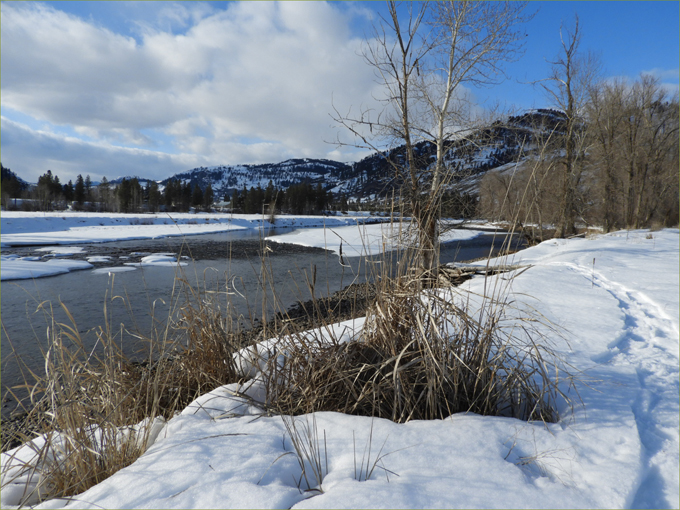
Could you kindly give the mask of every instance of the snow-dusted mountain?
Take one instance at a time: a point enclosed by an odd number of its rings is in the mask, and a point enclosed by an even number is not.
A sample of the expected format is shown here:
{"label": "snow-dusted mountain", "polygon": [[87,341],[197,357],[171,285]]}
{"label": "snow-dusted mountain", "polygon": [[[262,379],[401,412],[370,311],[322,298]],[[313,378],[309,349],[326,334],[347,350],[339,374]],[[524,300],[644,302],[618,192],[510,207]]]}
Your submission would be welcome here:
{"label": "snow-dusted mountain", "polygon": [[277,189],[284,189],[301,182],[320,183],[327,188],[333,183],[337,182],[352,168],[347,164],[329,160],[304,158],[287,160],[279,163],[254,165],[237,165],[206,167],[200,167],[177,174],[160,182],[164,185],[173,179],[200,185],[203,190],[210,183],[216,196],[223,196],[231,193],[235,189],[240,190],[244,188],[259,187],[265,189],[270,181]]}
{"label": "snow-dusted mountain", "polygon": [[[321,183],[325,189],[336,194],[343,193],[351,199],[389,195],[393,189],[397,190],[402,184],[384,155],[376,153],[352,164],[322,159],[290,159],[279,163],[252,165],[229,165],[195,168],[172,176],[159,182],[163,186],[172,179],[199,185],[204,190],[210,183],[217,198],[230,196],[233,191],[259,186],[265,189],[270,181],[277,189],[285,189],[292,185],[308,182],[314,185]],[[516,160],[532,146],[535,133],[558,126],[563,119],[559,112],[552,110],[532,110],[522,115],[511,117],[470,133],[468,136],[451,141],[447,147],[446,160],[455,173],[451,185],[456,184],[467,193],[476,194],[482,175]],[[435,146],[428,142],[420,142],[415,146],[420,168],[426,169],[435,159]],[[403,162],[404,146],[391,150],[387,157],[397,162]],[[147,179],[138,178],[142,186]]]}

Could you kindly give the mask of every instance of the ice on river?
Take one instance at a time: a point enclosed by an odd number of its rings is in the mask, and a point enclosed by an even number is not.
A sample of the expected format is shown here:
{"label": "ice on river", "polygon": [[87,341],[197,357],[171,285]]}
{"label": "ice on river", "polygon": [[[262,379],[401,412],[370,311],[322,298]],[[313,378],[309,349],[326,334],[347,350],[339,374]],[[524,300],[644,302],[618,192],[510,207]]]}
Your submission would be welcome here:
{"label": "ice on river", "polygon": [[[508,274],[488,278],[474,277],[459,292],[483,293],[497,282],[508,287],[514,302],[534,309],[563,330],[563,337],[551,337],[554,347],[588,384],[579,386],[582,404],[564,412],[558,424],[528,423],[509,418],[459,414],[440,421],[416,421],[399,425],[386,420],[317,412],[316,427],[326,441],[327,463],[320,491],[301,492],[296,485],[300,470],[280,417],[254,416],[256,410],[232,395],[235,386],[224,386],[204,395],[167,423],[155,442],[139,460],[72,500],[44,501],[42,508],[595,508],[677,508],[679,504],[679,386],[678,379],[679,281],[679,231],[671,229],[655,232],[643,231],[621,232],[585,239],[548,241],[517,254],[510,262],[529,266],[511,281]],[[2,506],[16,504],[19,485],[8,484],[2,488]],[[19,468],[3,453],[3,474]],[[31,452],[25,447],[12,453],[30,463]],[[365,481],[366,467],[379,459],[369,481]],[[297,419],[314,426],[311,415]]]}
{"label": "ice on river", "polygon": [[[37,213],[33,212],[3,211],[0,220],[2,234],[0,238],[1,246],[16,246],[90,243],[190,235],[214,233],[274,226],[258,214],[191,213],[122,214],[118,213],[54,212]],[[281,216],[276,219],[276,227],[310,227],[350,225],[366,220],[364,216],[347,215],[330,217],[322,216]]]}
{"label": "ice on river", "polygon": [[66,273],[75,270],[88,269],[94,267],[89,262],[77,260],[62,259],[36,260],[37,257],[20,257],[16,255],[2,255],[0,258],[0,280],[29,279]]}

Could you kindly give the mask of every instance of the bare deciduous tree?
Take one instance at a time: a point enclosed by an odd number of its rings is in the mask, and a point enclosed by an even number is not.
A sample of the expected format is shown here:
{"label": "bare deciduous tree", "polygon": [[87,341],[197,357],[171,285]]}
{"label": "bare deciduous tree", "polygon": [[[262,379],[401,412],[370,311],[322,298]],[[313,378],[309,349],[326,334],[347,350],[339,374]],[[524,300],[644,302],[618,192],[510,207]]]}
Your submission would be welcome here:
{"label": "bare deciduous tree", "polygon": [[618,167],[621,163],[620,154],[623,133],[622,126],[625,119],[625,106],[626,86],[622,80],[593,84],[590,89],[587,117],[592,129],[593,147],[592,155],[597,161],[600,184],[601,219],[604,232],[608,232],[613,229],[621,226],[617,200],[620,183],[618,177]]}
{"label": "bare deciduous tree", "polygon": [[576,195],[579,188],[588,138],[586,134],[585,110],[591,85],[599,73],[600,65],[596,57],[591,53],[584,54],[579,51],[581,35],[578,16],[575,16],[575,24],[573,32],[559,30],[562,47],[559,57],[552,63],[552,72],[548,80],[542,83],[543,88],[556,107],[564,113],[565,119],[561,132],[564,154],[562,161],[561,183],[562,187],[558,219],[554,237],[567,237],[576,233]]}
{"label": "bare deciduous tree", "polygon": [[[388,4],[389,16],[381,20],[364,54],[367,63],[373,67],[385,91],[385,109],[378,113],[365,110],[358,116],[336,114],[336,120],[348,128],[359,139],[358,146],[380,151],[398,176],[407,184],[405,191],[416,230],[419,254],[418,264],[422,282],[433,281],[438,267],[438,228],[442,196],[452,175],[452,170],[446,159],[447,144],[472,133],[474,126],[468,86],[480,86],[498,83],[505,76],[502,69],[504,63],[515,59],[522,51],[524,35],[519,26],[530,18],[522,14],[527,2],[447,1],[420,4],[414,13],[411,3],[404,23],[400,17],[400,8],[391,0]],[[434,162],[419,157],[417,144],[424,141],[430,142],[437,148]],[[390,146],[403,145],[404,151],[398,156],[378,146],[383,142]]]}
{"label": "bare deciduous tree", "polygon": [[643,74],[636,82],[629,84],[621,80],[599,83],[591,88],[588,118],[594,143],[590,156],[594,172],[598,177],[602,198],[602,223],[605,231],[621,227],[638,228],[649,226],[651,221],[657,221],[667,224],[677,221],[678,161],[678,96],[671,97],[655,78]]}

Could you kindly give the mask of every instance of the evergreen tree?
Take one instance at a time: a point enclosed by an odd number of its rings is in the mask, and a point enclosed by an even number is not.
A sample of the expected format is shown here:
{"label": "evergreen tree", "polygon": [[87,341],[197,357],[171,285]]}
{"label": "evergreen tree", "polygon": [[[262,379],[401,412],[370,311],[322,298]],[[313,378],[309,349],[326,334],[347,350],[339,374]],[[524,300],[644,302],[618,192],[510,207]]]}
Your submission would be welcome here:
{"label": "evergreen tree", "polygon": [[267,204],[272,204],[270,203],[274,200],[275,194],[275,189],[272,180],[269,180],[268,184],[265,190],[264,199],[264,203]]}
{"label": "evergreen tree", "polygon": [[48,170],[45,174],[39,177],[35,191],[40,210],[47,211],[52,209],[52,202],[54,198],[54,179],[51,170]]}
{"label": "evergreen tree", "polygon": [[63,189],[62,191],[64,198],[67,202],[72,202],[74,198],[74,187],[72,181],[70,179],[68,183],[63,185]]}
{"label": "evergreen tree", "polygon": [[77,202],[77,207],[81,209],[85,200],[85,188],[83,176],[79,174],[77,177],[74,192],[74,201]]}
{"label": "evergreen tree", "polygon": [[326,209],[327,201],[326,192],[320,183],[318,183],[314,194],[315,204],[315,208],[318,213]]}
{"label": "evergreen tree", "polygon": [[150,212],[155,212],[158,210],[161,200],[161,194],[159,190],[159,186],[157,182],[153,181],[147,181],[148,195],[148,204]]}
{"label": "evergreen tree", "polygon": [[184,183],[180,183],[181,195],[181,208],[180,210],[184,211],[188,211],[191,204],[192,192],[192,188],[191,183],[188,181]]}
{"label": "evergreen tree", "polygon": [[206,188],[203,195],[203,203],[204,209],[208,211],[211,209],[214,199],[214,195],[212,187],[210,183],[209,183]]}
{"label": "evergreen tree", "polygon": [[171,210],[176,196],[176,182],[173,178],[166,183],[164,191],[164,198],[163,196],[165,207],[166,205],[167,210]]}
{"label": "evergreen tree", "polygon": [[130,182],[124,177],[116,190],[116,194],[118,199],[119,211],[125,213],[129,212],[130,207],[131,197]]}
{"label": "evergreen tree", "polygon": [[85,190],[85,194],[84,198],[86,202],[91,202],[92,200],[92,184],[91,179],[89,174],[85,176],[84,186]]}
{"label": "evergreen tree", "polygon": [[203,202],[203,193],[200,186],[197,184],[193,186],[191,202],[192,206],[198,209],[202,206]]}

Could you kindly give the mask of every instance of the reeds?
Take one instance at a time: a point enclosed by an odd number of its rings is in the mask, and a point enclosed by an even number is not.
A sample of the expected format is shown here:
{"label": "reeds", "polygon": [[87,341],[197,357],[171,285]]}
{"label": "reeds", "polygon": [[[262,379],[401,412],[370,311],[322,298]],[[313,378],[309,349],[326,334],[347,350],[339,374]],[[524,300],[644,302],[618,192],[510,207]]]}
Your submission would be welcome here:
{"label": "reeds", "polygon": [[[267,392],[262,411],[282,415],[302,469],[298,487],[321,492],[327,466],[327,451],[314,422],[298,421],[293,416],[325,411],[384,418],[400,423],[418,419],[443,419],[454,413],[466,412],[531,420],[556,421],[559,400],[570,401],[560,388],[565,366],[549,347],[551,338],[560,331],[537,314],[515,303],[509,290],[512,278],[486,277],[484,291],[478,294],[454,288],[426,286],[413,270],[413,261],[418,261],[417,246],[383,253],[381,260],[367,266],[374,268],[371,298],[362,327],[347,332],[335,324],[339,317],[358,316],[340,305],[366,301],[366,295],[357,296],[360,287],[352,284],[340,303],[329,298],[313,300],[307,312],[316,329],[298,325],[280,307],[263,243],[259,276],[262,312],[259,339],[270,340],[270,350],[246,345],[242,319],[230,304],[231,294],[217,288],[213,291],[190,286],[185,276],[179,275],[170,316],[147,336],[135,333],[148,347],[142,362],[130,360],[123,352],[120,335],[106,322],[97,332],[97,348],[86,350],[74,319],[62,303],[71,324],[51,322],[45,359],[45,375],[31,385],[32,406],[28,415],[41,436],[16,453],[12,470],[3,469],[3,491],[8,484],[24,487],[20,505],[32,505],[46,498],[69,497],[80,493],[131,463],[143,453],[167,419],[205,391],[254,376],[262,380]],[[367,481],[383,459],[382,449],[373,457],[365,451],[355,477]],[[317,299],[320,286],[313,267],[306,280],[309,296]],[[268,321],[267,310],[278,311],[273,321]],[[247,360],[253,370],[243,369]]]}
{"label": "reeds", "polygon": [[243,344],[239,325],[228,316],[225,320],[219,301],[189,286],[185,278],[178,277],[175,305],[164,323],[154,320],[156,327],[146,336],[137,331],[132,334],[139,344],[146,345],[143,359],[137,362],[123,352],[122,332],[115,333],[108,320],[104,305],[104,324],[96,330],[95,348],[86,348],[75,320],[64,303],[60,304],[70,323],[58,323],[49,303],[40,303],[50,319],[47,331],[48,348],[44,351],[45,375],[34,375],[35,381],[25,383],[30,389],[30,400],[24,420],[27,426],[12,437],[3,437],[3,443],[21,441],[23,446],[3,456],[2,480],[3,492],[10,486],[23,487],[19,506],[35,504],[44,499],[67,498],[79,494],[135,461],[155,439],[166,421],[202,393],[238,380],[232,356]]}
{"label": "reeds", "polygon": [[312,332],[290,335],[281,340],[262,375],[268,388],[267,404],[283,414],[302,414],[320,411],[330,411],[385,418],[401,423],[416,419],[442,419],[458,412],[473,412],[484,415],[510,416],[526,420],[556,421],[557,400],[565,398],[559,386],[560,361],[549,348],[547,333],[558,333],[555,328],[537,315],[517,308],[508,295],[482,296],[465,293],[452,288],[423,291],[418,283],[405,279],[382,278],[380,290],[355,341],[343,342],[331,324],[322,325]]}
{"label": "reeds", "polygon": [[[558,328],[527,307],[514,302],[510,289],[513,275],[485,277],[483,291],[477,294],[448,286],[430,289],[412,268],[414,261],[418,261],[417,246],[408,243],[404,249],[384,253],[373,277],[375,291],[363,325],[352,333],[350,342],[331,317],[314,314],[317,318],[315,330],[273,332],[266,349],[250,351],[251,364],[259,369],[249,375],[263,379],[268,398],[262,404],[267,411],[285,415],[298,415],[320,411],[329,411],[384,418],[401,423],[416,419],[442,419],[459,412],[516,417],[525,420],[557,421],[559,403],[572,403],[561,385],[565,380],[570,383],[568,368],[549,346],[561,333]],[[394,236],[402,240],[409,237],[409,231],[396,222]],[[505,241],[506,257],[511,245]]]}

